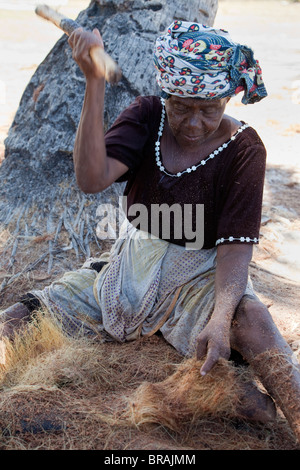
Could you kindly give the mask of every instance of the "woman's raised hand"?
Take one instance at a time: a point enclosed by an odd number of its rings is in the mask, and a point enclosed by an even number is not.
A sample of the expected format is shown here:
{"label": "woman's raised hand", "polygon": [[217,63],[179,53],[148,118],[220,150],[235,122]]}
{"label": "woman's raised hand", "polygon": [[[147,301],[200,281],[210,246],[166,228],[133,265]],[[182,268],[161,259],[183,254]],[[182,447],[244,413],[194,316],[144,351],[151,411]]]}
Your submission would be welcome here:
{"label": "woman's raised hand", "polygon": [[100,79],[101,78],[105,78],[106,72],[106,64],[104,58],[101,65],[101,55],[97,54],[100,58],[96,63],[93,59],[93,51],[96,49],[104,51],[104,46],[102,38],[98,29],[94,29],[93,31],[87,31],[82,28],[78,28],[69,36],[68,42],[73,51],[72,55],[87,79],[92,78]]}

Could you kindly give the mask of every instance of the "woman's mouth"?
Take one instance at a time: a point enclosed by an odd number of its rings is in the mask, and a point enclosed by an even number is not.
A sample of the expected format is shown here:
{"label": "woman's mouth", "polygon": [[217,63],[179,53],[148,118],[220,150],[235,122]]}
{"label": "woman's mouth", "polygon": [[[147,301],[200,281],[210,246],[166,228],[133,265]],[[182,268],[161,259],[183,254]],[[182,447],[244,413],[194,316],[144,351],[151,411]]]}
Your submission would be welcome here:
{"label": "woman's mouth", "polygon": [[186,135],[183,135],[184,140],[189,141],[187,142],[195,143],[197,142],[202,138],[198,135],[190,135],[184,134]]}

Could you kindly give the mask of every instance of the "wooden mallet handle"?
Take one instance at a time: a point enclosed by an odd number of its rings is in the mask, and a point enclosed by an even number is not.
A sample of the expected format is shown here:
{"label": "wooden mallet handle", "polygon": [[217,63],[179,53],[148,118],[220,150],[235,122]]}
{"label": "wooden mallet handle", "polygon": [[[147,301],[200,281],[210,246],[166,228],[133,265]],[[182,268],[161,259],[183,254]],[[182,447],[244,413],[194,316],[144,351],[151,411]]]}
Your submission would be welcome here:
{"label": "wooden mallet handle", "polygon": [[[103,67],[106,81],[110,83],[117,83],[121,79],[122,73],[120,68],[116,62],[105,52],[103,48],[99,47],[94,47],[90,49],[90,55],[96,67],[103,73]],[[36,14],[41,17],[53,23],[65,33],[69,36],[74,30],[81,27],[77,22],[67,17],[52,9],[46,5],[38,5],[35,10]]]}

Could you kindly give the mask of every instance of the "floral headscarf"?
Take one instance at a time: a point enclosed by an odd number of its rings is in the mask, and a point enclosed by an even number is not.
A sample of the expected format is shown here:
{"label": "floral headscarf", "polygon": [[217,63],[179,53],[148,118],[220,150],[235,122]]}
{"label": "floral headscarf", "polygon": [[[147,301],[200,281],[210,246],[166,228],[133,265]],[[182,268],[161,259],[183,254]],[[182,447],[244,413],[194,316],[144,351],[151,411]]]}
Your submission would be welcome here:
{"label": "floral headscarf", "polygon": [[242,103],[247,104],[259,101],[267,95],[262,78],[262,73],[258,61],[254,59],[253,51],[249,47],[235,43],[231,39],[227,31],[215,29],[201,24],[181,21],[175,21],[170,26],[166,34],[159,37],[156,42],[154,54],[154,63],[157,70],[157,82],[161,89],[168,94],[185,97],[197,97],[207,99],[221,98],[234,95],[242,91],[244,92]]}

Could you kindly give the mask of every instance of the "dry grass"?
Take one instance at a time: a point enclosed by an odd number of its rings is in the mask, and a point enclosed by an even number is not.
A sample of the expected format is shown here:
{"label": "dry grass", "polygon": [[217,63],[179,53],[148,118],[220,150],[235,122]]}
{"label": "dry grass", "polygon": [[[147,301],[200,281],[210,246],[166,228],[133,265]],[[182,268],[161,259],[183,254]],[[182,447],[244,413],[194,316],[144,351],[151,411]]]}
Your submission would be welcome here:
{"label": "dry grass", "polygon": [[282,417],[273,425],[255,425],[236,419],[234,413],[240,382],[243,378],[232,366],[221,362],[212,374],[202,378],[199,373],[199,363],[192,360],[184,360],[159,336],[124,344],[107,343],[103,344],[91,343],[81,338],[68,338],[52,323],[47,315],[40,314],[38,319],[27,331],[25,336],[17,336],[14,342],[6,344],[6,361],[1,370],[0,381],[0,449],[147,449],[151,450],[172,449],[296,449],[292,433]]}

